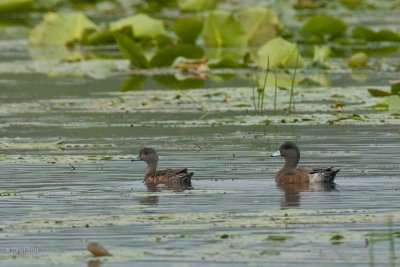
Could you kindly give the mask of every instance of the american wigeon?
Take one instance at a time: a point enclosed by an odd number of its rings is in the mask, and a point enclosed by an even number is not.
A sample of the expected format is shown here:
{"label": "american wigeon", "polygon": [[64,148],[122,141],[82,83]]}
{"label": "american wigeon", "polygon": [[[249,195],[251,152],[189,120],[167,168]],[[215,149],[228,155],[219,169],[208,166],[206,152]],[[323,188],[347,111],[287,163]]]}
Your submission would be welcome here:
{"label": "american wigeon", "polygon": [[333,167],[321,168],[297,167],[300,159],[300,152],[296,144],[290,141],[286,141],[280,145],[279,150],[271,155],[273,157],[281,156],[285,158],[285,163],[283,167],[277,173],[275,179],[276,183],[280,185],[285,184],[315,183],[333,183],[336,175],[340,169],[336,169]]}
{"label": "american wigeon", "polygon": [[158,171],[156,170],[158,162],[158,156],[156,152],[153,148],[146,147],[141,149],[137,158],[131,161],[143,161],[147,163],[147,171],[144,178],[144,183],[147,185],[156,185],[160,184],[171,185],[176,185],[191,186],[191,177],[193,176],[193,172],[188,172],[187,168],[177,169],[170,169],[162,170]]}

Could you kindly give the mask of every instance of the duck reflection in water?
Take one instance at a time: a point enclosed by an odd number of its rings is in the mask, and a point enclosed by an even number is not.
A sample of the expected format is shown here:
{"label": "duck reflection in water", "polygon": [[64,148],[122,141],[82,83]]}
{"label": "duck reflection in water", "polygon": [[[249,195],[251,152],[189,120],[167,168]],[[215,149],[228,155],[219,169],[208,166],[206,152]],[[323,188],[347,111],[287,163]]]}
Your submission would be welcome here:
{"label": "duck reflection in water", "polygon": [[334,184],[318,183],[320,184],[308,184],[302,183],[304,184],[288,184],[276,185],[280,190],[284,192],[284,195],[281,202],[281,208],[291,208],[300,206],[301,202],[301,192],[323,192],[336,191],[336,185]]}

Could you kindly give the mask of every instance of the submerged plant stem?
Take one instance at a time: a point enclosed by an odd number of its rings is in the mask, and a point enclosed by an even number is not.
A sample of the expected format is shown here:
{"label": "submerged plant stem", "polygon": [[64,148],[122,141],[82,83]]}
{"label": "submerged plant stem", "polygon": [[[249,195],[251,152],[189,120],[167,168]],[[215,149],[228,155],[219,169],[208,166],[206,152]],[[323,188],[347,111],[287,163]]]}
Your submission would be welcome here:
{"label": "submerged plant stem", "polygon": [[274,95],[274,115],[276,115],[276,111],[277,97],[277,87],[278,89],[277,80],[277,76],[276,69],[274,73],[275,75],[275,83],[274,88],[275,86],[274,90],[275,88]]}
{"label": "submerged plant stem", "polygon": [[291,88],[289,102],[288,112],[291,113],[292,111],[292,105],[294,110],[294,85],[296,77],[297,67],[299,57],[299,53],[298,52],[296,59],[296,67],[295,65],[294,73],[291,79]]}

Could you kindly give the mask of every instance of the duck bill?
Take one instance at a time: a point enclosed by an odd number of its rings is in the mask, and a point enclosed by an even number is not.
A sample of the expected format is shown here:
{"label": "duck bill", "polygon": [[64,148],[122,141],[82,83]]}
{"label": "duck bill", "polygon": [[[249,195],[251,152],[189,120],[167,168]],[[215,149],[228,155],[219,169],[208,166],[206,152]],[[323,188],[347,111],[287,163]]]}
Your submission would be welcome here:
{"label": "duck bill", "polygon": [[271,153],[271,157],[276,157],[281,156],[281,154],[279,150],[277,151],[272,154]]}
{"label": "duck bill", "polygon": [[139,156],[131,160],[131,162],[138,161],[142,161],[142,158],[141,160]]}

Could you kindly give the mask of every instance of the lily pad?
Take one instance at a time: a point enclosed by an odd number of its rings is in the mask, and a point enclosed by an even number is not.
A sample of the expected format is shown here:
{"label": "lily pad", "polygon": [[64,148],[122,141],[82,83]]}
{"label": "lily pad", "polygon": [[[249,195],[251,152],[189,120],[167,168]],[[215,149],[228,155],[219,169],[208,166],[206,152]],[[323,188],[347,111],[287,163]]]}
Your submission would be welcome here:
{"label": "lily pad", "polygon": [[174,31],[183,43],[195,43],[196,40],[200,34],[203,27],[203,25],[202,21],[197,18],[193,17],[185,17],[178,19],[175,23],[174,27]]}
{"label": "lily pad", "polygon": [[342,35],[347,29],[347,24],[341,19],[335,18],[331,16],[325,15],[318,15],[312,17],[306,21],[300,30],[301,34],[305,35],[326,36],[334,37]]}
{"label": "lily pad", "polygon": [[4,0],[0,1],[0,13],[16,12],[20,12],[25,10],[29,10],[32,6],[33,2],[33,0]]}
{"label": "lily pad", "polygon": [[197,45],[191,44],[178,44],[178,45],[165,48],[158,51],[150,61],[150,65],[153,67],[158,67],[171,66],[174,61],[177,57],[182,57],[194,59],[203,57],[204,53],[203,49]]}
{"label": "lily pad", "polygon": [[231,12],[218,10],[210,12],[208,16],[205,21],[202,35],[206,44],[210,46],[221,46],[238,47],[242,47],[246,46],[246,36],[239,22],[235,16]]}
{"label": "lily pad", "polygon": [[392,82],[390,86],[391,86],[391,94],[394,95],[400,95],[400,81],[396,81]]}
{"label": "lily pad", "polygon": [[355,38],[363,39],[367,41],[399,41],[400,39],[400,35],[397,33],[388,29],[384,29],[377,31],[375,31],[369,28],[362,25],[359,25],[352,29],[352,36]]}
{"label": "lily pad", "polygon": [[392,95],[388,92],[383,90],[371,88],[369,88],[368,91],[372,96],[377,97],[384,97]]}
{"label": "lily pad", "polygon": [[132,66],[135,66],[141,68],[147,68],[149,67],[149,63],[142,50],[132,39],[125,35],[116,33],[115,36],[119,49],[122,55],[126,58],[130,60]]}
{"label": "lily pad", "polygon": [[259,7],[252,7],[241,10],[238,14],[238,18],[246,34],[246,38],[249,45],[260,45],[278,36],[281,26],[279,19],[273,10],[265,8]]}
{"label": "lily pad", "polygon": [[218,2],[218,0],[178,0],[178,6],[181,11],[186,12],[197,12],[202,11],[211,10],[215,8]]}
{"label": "lily pad", "polygon": [[92,32],[97,30],[97,26],[82,13],[48,13],[40,24],[33,28],[29,37],[29,43],[41,45],[69,45],[77,42],[81,42]]}
{"label": "lily pad", "polygon": [[283,235],[273,234],[275,235],[269,235],[266,240],[271,241],[284,241],[290,238],[290,237]]}
{"label": "lily pad", "polygon": [[136,38],[151,38],[149,39],[155,38],[160,35],[167,35],[164,25],[163,21],[149,17],[148,15],[142,14],[138,14],[133,16],[132,16],[115,21],[110,23],[110,30],[113,32],[117,32],[124,28],[131,28],[133,36]]}
{"label": "lily pad", "polygon": [[333,234],[335,235],[331,236],[330,240],[332,244],[339,244],[345,239],[343,235],[339,234]]}
{"label": "lily pad", "polygon": [[357,68],[366,67],[368,63],[369,59],[368,55],[363,52],[360,52],[353,55],[348,59],[347,64],[349,68]]}
{"label": "lily pad", "polygon": [[303,60],[300,55],[296,44],[287,41],[280,37],[278,37],[266,43],[257,53],[257,65],[265,69],[269,66],[270,68],[277,67],[302,67],[304,64]]}

